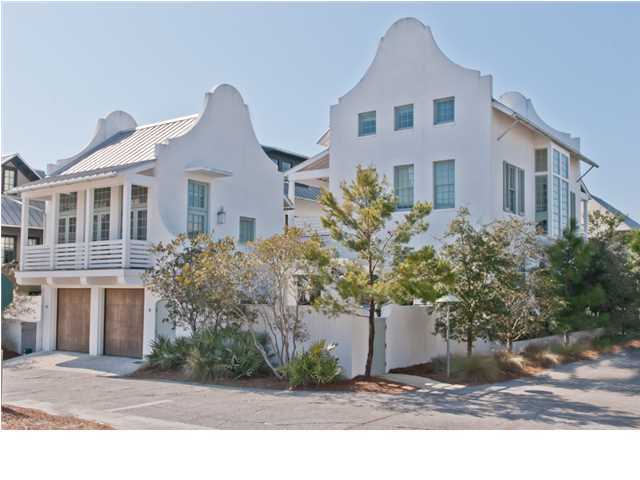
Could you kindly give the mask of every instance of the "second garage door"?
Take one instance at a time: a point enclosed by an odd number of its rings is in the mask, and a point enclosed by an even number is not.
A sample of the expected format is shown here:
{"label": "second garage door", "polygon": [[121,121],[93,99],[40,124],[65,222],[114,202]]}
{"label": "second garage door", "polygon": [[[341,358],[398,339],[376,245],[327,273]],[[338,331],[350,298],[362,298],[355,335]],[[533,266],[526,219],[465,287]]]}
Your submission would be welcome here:
{"label": "second garage door", "polygon": [[104,340],[104,354],[117,356],[142,357],[143,324],[144,310],[144,289],[106,289],[105,295]]}

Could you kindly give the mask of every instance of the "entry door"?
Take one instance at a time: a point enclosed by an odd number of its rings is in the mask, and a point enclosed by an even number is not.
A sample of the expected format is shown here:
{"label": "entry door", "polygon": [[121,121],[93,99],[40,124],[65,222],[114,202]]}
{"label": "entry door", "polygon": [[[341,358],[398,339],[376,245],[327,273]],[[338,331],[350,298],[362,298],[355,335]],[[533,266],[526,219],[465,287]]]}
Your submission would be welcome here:
{"label": "entry door", "polygon": [[106,289],[105,294],[104,339],[104,354],[108,355],[132,357],[142,357],[143,326],[144,308],[144,289]]}
{"label": "entry door", "polygon": [[90,289],[58,289],[57,324],[57,350],[61,350],[88,353],[89,349],[90,302]]}

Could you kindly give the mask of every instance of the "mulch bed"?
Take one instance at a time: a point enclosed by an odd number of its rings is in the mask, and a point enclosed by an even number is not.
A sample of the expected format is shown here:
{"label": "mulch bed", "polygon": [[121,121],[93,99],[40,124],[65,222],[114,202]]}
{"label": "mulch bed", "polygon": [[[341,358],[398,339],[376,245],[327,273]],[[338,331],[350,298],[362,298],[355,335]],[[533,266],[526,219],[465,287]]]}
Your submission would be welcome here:
{"label": "mulch bed", "polygon": [[[302,387],[291,389],[285,381],[269,376],[238,379],[219,379],[206,383],[212,385],[219,385],[243,388],[251,388],[277,390],[284,391],[289,390],[304,391],[317,391],[383,393],[395,395],[415,391],[415,387],[385,380],[380,378],[374,377],[369,378],[359,377],[349,380],[341,380],[335,383],[316,387]],[[187,375],[179,371],[160,371],[143,367],[130,375],[131,378],[192,382]]]}
{"label": "mulch bed", "polygon": [[17,430],[108,430],[113,428],[108,425],[71,416],[51,415],[39,410],[6,405],[1,407],[2,429]]}

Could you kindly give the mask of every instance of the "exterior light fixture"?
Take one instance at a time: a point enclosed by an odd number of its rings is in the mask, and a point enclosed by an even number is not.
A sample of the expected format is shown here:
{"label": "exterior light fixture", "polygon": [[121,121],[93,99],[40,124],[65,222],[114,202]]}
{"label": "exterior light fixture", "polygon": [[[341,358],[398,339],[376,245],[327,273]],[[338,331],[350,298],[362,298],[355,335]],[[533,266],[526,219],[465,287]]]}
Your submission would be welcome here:
{"label": "exterior light fixture", "polygon": [[446,370],[447,378],[451,377],[450,376],[450,309],[452,304],[454,305],[460,302],[460,299],[454,295],[450,294],[439,298],[434,302],[439,305],[446,305],[447,310],[446,311]]}
{"label": "exterior light fixture", "polygon": [[217,224],[220,225],[225,223],[226,219],[226,213],[224,209],[224,207],[220,207],[220,208],[217,213]]}

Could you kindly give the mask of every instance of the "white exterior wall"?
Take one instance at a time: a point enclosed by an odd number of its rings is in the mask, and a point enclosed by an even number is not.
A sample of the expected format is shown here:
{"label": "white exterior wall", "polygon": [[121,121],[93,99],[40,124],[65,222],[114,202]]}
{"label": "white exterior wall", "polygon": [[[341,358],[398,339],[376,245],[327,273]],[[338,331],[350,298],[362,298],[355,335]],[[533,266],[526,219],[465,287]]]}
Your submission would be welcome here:
{"label": "white exterior wall", "polygon": [[[330,189],[338,194],[340,181],[354,179],[357,164],[375,166],[381,175],[385,175],[393,187],[393,167],[397,165],[414,164],[414,201],[433,201],[433,161],[455,159],[455,209],[434,210],[429,217],[430,229],[414,243],[433,242],[433,237],[440,237],[461,206],[469,207],[473,217],[479,221],[488,221],[496,216],[492,165],[490,156],[492,81],[490,77],[454,64],[440,50],[433,39],[430,29],[414,19],[402,19],[393,24],[382,39],[372,64],[356,86],[330,108],[331,145]],[[455,123],[434,126],[433,100],[455,96]],[[414,104],[414,128],[405,130],[394,131],[394,106]],[[377,130],[375,135],[358,137],[358,113],[376,110]]]}
{"label": "white exterior wall", "polygon": [[[187,186],[189,178],[209,184],[209,227],[214,229],[215,237],[232,236],[238,238],[240,216],[256,218],[256,238],[265,237],[283,231],[284,217],[282,209],[283,193],[283,178],[276,165],[266,156],[254,133],[247,107],[236,89],[228,85],[221,85],[206,95],[204,109],[195,125],[183,135],[156,147],[157,157],[155,168],[157,195],[156,211],[150,213],[159,221],[150,224],[150,238],[154,241],[170,239],[186,231],[187,199]],[[230,172],[230,176],[215,178],[207,174],[187,172],[191,168],[206,168]],[[216,224],[217,212],[221,206],[226,211],[226,222],[222,225]]]}

